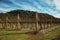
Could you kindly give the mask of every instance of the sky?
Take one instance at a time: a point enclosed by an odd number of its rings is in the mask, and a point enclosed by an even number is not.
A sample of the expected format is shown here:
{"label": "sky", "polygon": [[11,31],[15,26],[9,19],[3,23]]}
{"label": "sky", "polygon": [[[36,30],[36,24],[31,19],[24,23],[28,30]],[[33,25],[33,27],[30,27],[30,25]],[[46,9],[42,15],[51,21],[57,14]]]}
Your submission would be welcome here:
{"label": "sky", "polygon": [[17,10],[17,9],[21,10],[25,10],[36,11],[40,13],[46,13],[54,16],[55,17],[60,18],[60,0],[0,0],[0,12],[7,12],[13,10]]}

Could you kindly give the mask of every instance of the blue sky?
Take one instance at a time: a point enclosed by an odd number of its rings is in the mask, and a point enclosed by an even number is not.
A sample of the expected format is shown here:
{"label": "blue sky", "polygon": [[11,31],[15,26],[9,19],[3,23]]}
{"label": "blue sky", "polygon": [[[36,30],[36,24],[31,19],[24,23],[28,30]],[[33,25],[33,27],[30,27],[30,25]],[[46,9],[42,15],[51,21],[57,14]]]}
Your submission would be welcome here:
{"label": "blue sky", "polygon": [[60,0],[0,0],[0,12],[8,12],[9,11],[18,9],[23,10],[27,10],[40,12],[49,14],[54,16],[58,18],[60,18]]}

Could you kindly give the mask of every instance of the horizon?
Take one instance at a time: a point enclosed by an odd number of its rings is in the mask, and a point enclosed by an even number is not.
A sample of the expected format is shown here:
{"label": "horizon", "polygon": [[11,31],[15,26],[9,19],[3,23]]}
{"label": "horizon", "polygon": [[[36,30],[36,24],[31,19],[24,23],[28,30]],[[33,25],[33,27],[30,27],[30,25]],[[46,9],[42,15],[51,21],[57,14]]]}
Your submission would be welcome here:
{"label": "horizon", "polygon": [[0,12],[8,12],[12,10],[25,10],[34,11],[42,13],[46,13],[52,15],[57,18],[60,18],[60,0],[45,0],[47,1],[41,0],[0,0]]}

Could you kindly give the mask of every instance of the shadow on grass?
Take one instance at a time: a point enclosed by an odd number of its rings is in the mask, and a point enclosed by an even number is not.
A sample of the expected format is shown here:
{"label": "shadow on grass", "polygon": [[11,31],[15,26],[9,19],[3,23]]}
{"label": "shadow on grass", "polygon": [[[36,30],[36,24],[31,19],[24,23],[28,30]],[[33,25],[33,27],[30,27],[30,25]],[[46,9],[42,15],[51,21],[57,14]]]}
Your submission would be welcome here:
{"label": "shadow on grass", "polygon": [[2,40],[2,38],[0,38],[0,40]]}
{"label": "shadow on grass", "polygon": [[9,35],[13,35],[24,34],[28,34],[26,33],[8,33],[4,34],[1,34],[0,36]]}
{"label": "shadow on grass", "polygon": [[57,37],[51,40],[60,40],[60,34],[58,35],[57,36]]}
{"label": "shadow on grass", "polygon": [[36,35],[38,33],[36,32],[25,32],[21,33],[10,33],[0,34],[0,36],[11,35],[15,35],[26,34]]}

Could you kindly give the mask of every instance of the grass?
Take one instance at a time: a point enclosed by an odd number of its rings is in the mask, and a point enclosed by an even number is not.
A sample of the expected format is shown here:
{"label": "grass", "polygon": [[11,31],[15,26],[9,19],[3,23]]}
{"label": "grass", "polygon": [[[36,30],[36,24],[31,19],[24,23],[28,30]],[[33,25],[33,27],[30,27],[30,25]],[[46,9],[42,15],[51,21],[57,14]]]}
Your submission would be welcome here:
{"label": "grass", "polygon": [[27,40],[28,36],[28,35],[24,33],[28,31],[0,31],[0,40]]}
{"label": "grass", "polygon": [[26,40],[28,37],[28,35],[24,34],[18,34],[20,35],[17,34],[15,35],[10,35],[0,36],[1,40]]}
{"label": "grass", "polygon": [[60,32],[60,28],[57,29],[44,35],[37,34],[37,35],[25,34],[23,33],[27,32],[29,31],[0,31],[0,40],[51,40],[55,38],[56,38],[56,37]]}
{"label": "grass", "polygon": [[52,40],[56,38],[57,36],[57,34],[58,36],[60,32],[60,28],[59,28],[54,31],[50,32],[42,37],[41,40]]}

